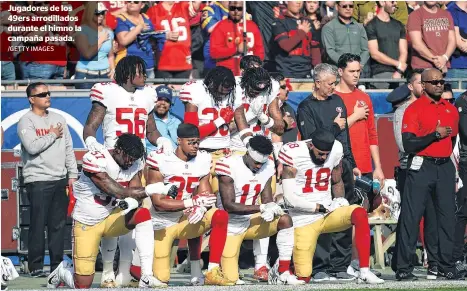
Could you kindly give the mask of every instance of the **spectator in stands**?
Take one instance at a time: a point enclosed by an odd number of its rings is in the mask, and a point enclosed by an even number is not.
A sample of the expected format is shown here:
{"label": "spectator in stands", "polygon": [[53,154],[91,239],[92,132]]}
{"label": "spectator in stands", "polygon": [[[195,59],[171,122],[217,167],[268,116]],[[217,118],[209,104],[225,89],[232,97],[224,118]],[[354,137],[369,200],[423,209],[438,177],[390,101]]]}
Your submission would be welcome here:
{"label": "spectator in stands", "polygon": [[443,93],[441,97],[443,99],[447,101],[452,104],[456,103],[455,102],[454,93],[453,95],[452,87],[451,85],[446,83],[444,86]]}
{"label": "spectator in stands", "polygon": [[127,12],[119,15],[117,18],[117,25],[115,32],[118,43],[126,49],[118,51],[117,55],[116,64],[122,58],[127,55],[133,55],[141,57],[146,62],[146,74],[148,78],[154,78],[155,74],[154,69],[155,62],[154,57],[154,52],[152,46],[148,37],[141,37],[141,33],[148,33],[154,31],[154,27],[149,18],[146,14],[140,13],[144,5],[141,1],[127,1]]}
{"label": "spectator in stands", "polygon": [[419,8],[420,8],[419,1],[406,1],[408,10],[408,14],[410,15],[411,13]]}
{"label": "spectator in stands", "polygon": [[[165,85],[161,85],[156,88],[156,91],[158,99],[156,103],[156,107],[154,111],[154,117],[156,122],[156,126],[161,135],[162,136],[171,140],[174,148],[176,148],[177,144],[177,129],[181,122],[178,118],[170,114],[170,109],[172,105],[173,99],[173,94],[172,90],[169,86]],[[146,137],[146,144],[147,154],[151,151],[157,149]]]}
{"label": "spectator in stands", "polygon": [[212,4],[203,8],[201,27],[203,30],[205,40],[204,49],[204,72],[203,74],[205,77],[209,70],[216,66],[216,62],[211,58],[210,53],[210,35],[213,31],[216,25],[222,20],[227,18],[229,10],[228,9],[229,1],[217,1]]}
{"label": "spectator in stands", "polygon": [[312,63],[311,54],[311,44],[312,40],[311,29],[311,24],[309,20],[302,17],[301,13],[303,5],[303,1],[287,1],[287,11],[273,25],[273,35],[275,43],[275,57],[277,65],[276,70],[282,73],[287,77],[300,78],[306,78],[311,76]]}
{"label": "spectator in stands", "polygon": [[336,1],[322,1],[320,7],[320,14],[322,17],[322,21],[321,25],[323,26],[335,17],[337,16],[336,5]]}
{"label": "spectator in stands", "polygon": [[[399,21],[390,16],[396,11],[396,5],[395,1],[377,1],[378,11],[377,15],[367,23],[365,27],[368,38],[368,46],[371,58],[372,58],[371,67],[372,78],[381,79],[401,79],[408,66],[407,63],[408,48],[405,29],[404,25]],[[396,83],[380,83],[376,82],[372,85],[377,89],[385,89],[398,87]]]}
{"label": "spectator in stands", "polygon": [[[448,10],[452,17],[454,23],[454,27],[456,39],[456,48],[454,52],[451,57],[451,69],[447,73],[447,78],[462,78],[467,79],[467,1],[457,1],[455,2],[451,2],[448,6]],[[462,82],[461,89],[467,89],[467,82]]]}
{"label": "spectator in stands", "polygon": [[408,20],[407,28],[412,44],[413,51],[411,59],[411,65],[413,69],[422,68],[436,68],[446,73],[450,65],[449,60],[456,47],[456,40],[453,20],[449,12],[441,9],[436,5],[436,1],[425,1],[421,8],[411,13]]}
{"label": "spectator in stands", "polygon": [[[39,42],[33,40],[22,43],[24,44],[22,45],[35,47],[35,50],[31,50],[23,51],[19,56],[19,60],[21,61],[22,79],[63,79],[66,77],[67,51],[66,42],[46,42],[44,37],[42,37],[43,41]],[[31,2],[27,2],[29,6],[41,6],[46,9],[29,13],[31,20],[33,15],[38,16],[46,16],[50,14],[57,15],[62,13],[60,12],[51,12],[51,5],[58,9],[54,11],[60,11],[58,2],[41,2],[35,3]],[[32,21],[27,23],[28,26],[33,27],[37,27],[40,31],[28,34],[28,36],[45,36],[48,30],[49,29],[41,30],[41,28],[49,24],[42,20],[40,21]],[[67,27],[69,23],[67,22],[55,22],[55,26]],[[69,32],[57,33],[62,36]],[[25,23],[20,25],[26,25]]]}
{"label": "spectator in stands", "polygon": [[[378,13],[380,8],[376,5],[383,1],[354,1],[354,5],[355,5],[353,13],[353,17],[357,22],[362,23],[365,27]],[[408,10],[407,5],[405,1],[391,1],[396,4],[396,8],[395,13],[391,16],[400,22],[405,26],[408,20]]]}
{"label": "spectator in stands", "polygon": [[247,39],[243,37],[243,6],[243,1],[229,1],[229,15],[227,19],[220,21],[210,35],[210,52],[211,58],[215,61],[217,66],[223,66],[228,68],[233,72],[235,76],[240,76],[240,62],[241,56],[252,55],[258,56],[262,61],[264,58],[264,50],[263,41],[257,25],[252,20],[246,20]]}
{"label": "spectator in stands", "polygon": [[311,51],[312,63],[313,67],[321,63],[322,59],[322,51],[323,47],[321,43],[321,29],[322,25],[321,23],[322,19],[319,8],[319,1],[305,1],[304,8],[304,13],[306,17],[310,20],[311,26],[312,41],[311,44]]}
{"label": "spectator in stands", "polygon": [[157,69],[155,73],[155,78],[180,78],[187,79],[190,77],[192,68],[191,43],[190,17],[196,14],[200,5],[200,1],[192,1],[186,2],[182,1],[177,3],[173,1],[162,1],[148,10],[148,14],[156,31],[165,31],[167,40],[158,60]]}
{"label": "spectator in stands", "polygon": [[197,13],[192,17],[190,17],[191,44],[191,52],[192,62],[193,68],[191,77],[195,79],[199,79],[203,77],[204,63],[204,57],[203,52],[204,40],[203,33],[201,27],[201,19],[202,13],[201,9],[203,9],[206,5],[205,3],[201,3],[200,7]]}
{"label": "spectator in stands", "polygon": [[[88,2],[84,5],[86,6],[81,24],[81,31],[76,34],[75,41],[75,45],[80,53],[80,59],[77,64],[76,68],[75,79],[96,79],[113,78],[114,68],[115,69],[113,48],[112,46],[114,35],[112,30],[106,27],[104,21],[107,8],[100,2],[96,5],[92,5],[92,2]],[[90,89],[95,83],[76,83],[75,86],[78,89]]]}
{"label": "spectator in stands", "polygon": [[[342,54],[347,53],[355,54],[360,56],[362,71],[369,60],[368,42],[367,35],[363,25],[355,21],[352,17],[354,6],[353,2],[349,1],[339,1],[336,6],[337,8],[338,16],[332,20],[322,28],[322,42],[324,47],[328,62],[337,66],[338,61]],[[367,66],[368,76],[370,76],[369,70],[369,66]]]}
{"label": "spectator in stands", "polygon": [[279,82],[280,87],[280,91],[278,96],[279,100],[279,105],[281,112],[284,117],[288,117],[292,118],[285,123],[288,124],[292,124],[292,126],[288,127],[284,132],[282,136],[282,141],[284,144],[290,142],[296,141],[298,137],[298,129],[296,125],[296,115],[294,109],[287,103],[289,92],[292,89],[289,81],[285,78],[283,74],[279,73],[271,73],[271,77],[275,80]]}
{"label": "spectator in stands", "polygon": [[78,178],[77,165],[73,149],[72,139],[65,119],[59,114],[49,111],[51,95],[47,85],[40,83],[31,83],[25,91],[32,109],[21,117],[18,123],[17,133],[21,141],[21,157],[23,165],[23,173],[26,190],[31,207],[30,218],[30,226],[28,240],[28,267],[32,277],[47,277],[43,271],[45,242],[44,231],[47,224],[47,231],[48,247],[52,272],[63,260],[64,249],[65,225],[68,203],[68,197],[66,191],[66,186],[72,187],[73,182]]}
{"label": "spectator in stands", "polygon": [[264,68],[270,72],[275,72],[277,64],[276,63],[273,52],[272,45],[274,41],[273,38],[273,24],[279,17],[283,12],[287,10],[286,6],[280,1],[246,1],[247,8],[247,12],[250,13],[254,22],[258,27],[262,36],[265,55],[264,60]]}

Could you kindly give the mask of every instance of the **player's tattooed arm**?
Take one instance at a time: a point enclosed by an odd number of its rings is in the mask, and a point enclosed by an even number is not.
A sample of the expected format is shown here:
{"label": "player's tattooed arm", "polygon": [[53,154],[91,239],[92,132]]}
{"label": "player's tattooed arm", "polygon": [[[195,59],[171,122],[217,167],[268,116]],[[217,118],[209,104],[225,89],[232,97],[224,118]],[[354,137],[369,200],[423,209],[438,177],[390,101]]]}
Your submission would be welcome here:
{"label": "player's tattooed arm", "polygon": [[342,178],[342,171],[343,173],[342,164],[342,160],[332,171],[331,176],[332,194],[334,198],[344,197],[345,195],[345,189],[344,184]]}
{"label": "player's tattooed arm", "polygon": [[[165,195],[158,194],[150,195],[151,201],[154,207],[158,211],[163,211],[172,212],[184,210],[185,208],[183,200],[170,199]],[[164,182],[164,178],[161,172],[157,169],[149,167],[148,172],[147,185],[160,182]],[[183,191],[180,188],[179,191]]]}
{"label": "player's tattooed arm", "polygon": [[96,134],[97,130],[102,123],[104,119],[106,111],[106,107],[101,103],[95,101],[92,103],[92,107],[91,110],[89,114],[83,130],[83,139],[85,140],[90,136],[96,137]]}
{"label": "player's tattooed arm", "polygon": [[146,133],[147,138],[150,142],[152,144],[155,146],[157,146],[157,139],[162,136],[161,135],[157,128],[154,116],[154,110],[149,113],[146,128]]}
{"label": "player's tattooed arm", "polygon": [[285,122],[283,118],[282,112],[281,112],[279,107],[278,98],[275,98],[271,103],[268,108],[268,112],[270,117],[274,120],[274,124],[272,128],[271,127],[272,132],[280,136],[284,135],[285,127]]}
{"label": "player's tattooed arm", "polygon": [[[244,106],[240,106],[235,110],[234,115],[234,119],[236,126],[237,130],[240,132],[245,129],[248,129],[249,127],[248,123],[245,116],[245,110]],[[248,136],[252,136],[253,135],[252,132],[248,132],[239,137],[243,140]]]}
{"label": "player's tattooed arm", "polygon": [[282,180],[287,179],[294,179],[296,176],[297,170],[294,168],[290,166],[283,164],[283,169],[282,174],[281,176]]}
{"label": "player's tattooed arm", "polygon": [[123,199],[129,197],[139,200],[144,199],[147,195],[144,187],[125,188],[113,179],[105,172],[94,173],[86,172],[88,171],[83,171],[84,174],[91,179],[91,180],[96,186],[100,191],[112,197],[119,199]]}
{"label": "player's tattooed arm", "polygon": [[222,175],[218,175],[219,183],[219,190],[222,203],[225,210],[230,213],[241,215],[252,214],[260,212],[260,205],[246,205],[239,203],[235,202],[235,195],[234,182],[232,178],[228,176]]}
{"label": "player's tattooed arm", "polygon": [[266,204],[270,202],[274,202],[272,190],[271,184],[272,180],[272,177],[270,177],[261,193],[261,202],[262,204]]}
{"label": "player's tattooed arm", "polygon": [[133,176],[129,183],[129,187],[143,187],[142,182],[142,176],[143,171],[142,170]]}

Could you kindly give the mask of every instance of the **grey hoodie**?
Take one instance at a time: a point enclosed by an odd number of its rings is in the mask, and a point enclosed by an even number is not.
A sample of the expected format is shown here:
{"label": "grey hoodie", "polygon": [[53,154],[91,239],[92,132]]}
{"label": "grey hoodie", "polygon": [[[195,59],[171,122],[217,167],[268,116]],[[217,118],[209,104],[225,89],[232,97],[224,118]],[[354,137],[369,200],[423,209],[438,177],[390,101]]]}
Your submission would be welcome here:
{"label": "grey hoodie", "polygon": [[[24,182],[27,183],[39,181],[55,181],[66,178],[68,173],[68,178],[78,178],[78,173],[76,160],[73,149],[72,139],[65,120],[62,116],[49,110],[47,116],[41,116],[37,115],[30,110],[18,121],[17,132],[21,142]],[[63,127],[63,136],[59,138],[53,133],[49,133],[50,125],[56,127],[59,122]]]}

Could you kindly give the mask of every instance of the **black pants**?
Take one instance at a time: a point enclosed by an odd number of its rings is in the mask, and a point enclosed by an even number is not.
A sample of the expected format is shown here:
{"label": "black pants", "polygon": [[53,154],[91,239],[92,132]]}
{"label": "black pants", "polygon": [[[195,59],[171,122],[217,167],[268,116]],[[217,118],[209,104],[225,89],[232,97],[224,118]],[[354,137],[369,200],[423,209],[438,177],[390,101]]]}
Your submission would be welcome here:
{"label": "black pants", "polygon": [[464,238],[467,222],[467,163],[460,162],[459,167],[459,175],[464,184],[464,185],[456,194],[456,220],[455,233],[453,255],[453,261],[464,261],[464,255],[463,251],[464,247]]}
{"label": "black pants", "polygon": [[[438,266],[438,231],[437,226],[436,211],[432,199],[427,199],[426,204],[424,215],[424,238],[425,248],[427,252],[428,266]],[[397,172],[397,188],[399,191],[402,201],[404,194],[404,188],[408,170],[399,168]],[[394,249],[391,265],[392,270],[395,271],[397,270],[397,249]],[[396,226],[396,233],[399,233],[399,230]]]}
{"label": "black pants", "polygon": [[[348,228],[350,229],[337,233],[321,234],[318,239],[313,261],[313,275],[320,272],[325,272],[327,271],[333,273],[346,272],[348,266],[350,265],[352,253],[352,228]],[[345,198],[349,201],[354,201],[354,181],[352,169],[350,163],[345,159],[343,159],[343,173],[342,177],[345,185]]]}
{"label": "black pants", "polygon": [[30,225],[28,241],[28,261],[29,271],[42,270],[43,268],[45,249],[45,239],[44,232],[47,224],[47,230],[48,246],[51,265],[51,271],[57,267],[63,259],[65,227],[68,203],[68,197],[66,193],[67,179],[55,181],[48,181],[34,182],[26,184],[26,189],[31,208],[30,215]]}
{"label": "black pants", "polygon": [[[451,271],[454,265],[452,259],[455,223],[455,169],[453,164],[450,160],[443,164],[439,165],[425,158],[422,165],[418,171],[408,170],[402,198],[401,209],[401,213],[398,221],[396,243],[396,260],[397,270],[401,272],[413,272],[412,258],[415,253],[421,217],[425,214],[425,220],[431,221],[432,218],[436,223],[437,227],[438,240],[436,250],[431,250],[432,254],[437,252],[438,256],[438,265],[446,272]],[[426,209],[430,206],[428,200],[432,200],[433,206],[433,211],[426,213]]]}
{"label": "black pants", "polygon": [[187,79],[190,77],[191,71],[192,70],[180,71],[162,71],[156,70],[155,73],[155,78],[174,78]]}

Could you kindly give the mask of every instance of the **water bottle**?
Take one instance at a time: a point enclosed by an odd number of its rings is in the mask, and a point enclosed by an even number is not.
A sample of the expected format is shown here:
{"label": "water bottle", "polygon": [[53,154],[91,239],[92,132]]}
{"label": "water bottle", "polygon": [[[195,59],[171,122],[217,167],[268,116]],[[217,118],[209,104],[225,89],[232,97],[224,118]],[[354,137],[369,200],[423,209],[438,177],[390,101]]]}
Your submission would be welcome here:
{"label": "water bottle", "polygon": [[378,194],[380,191],[381,184],[380,183],[378,179],[373,179],[372,186],[374,194]]}

